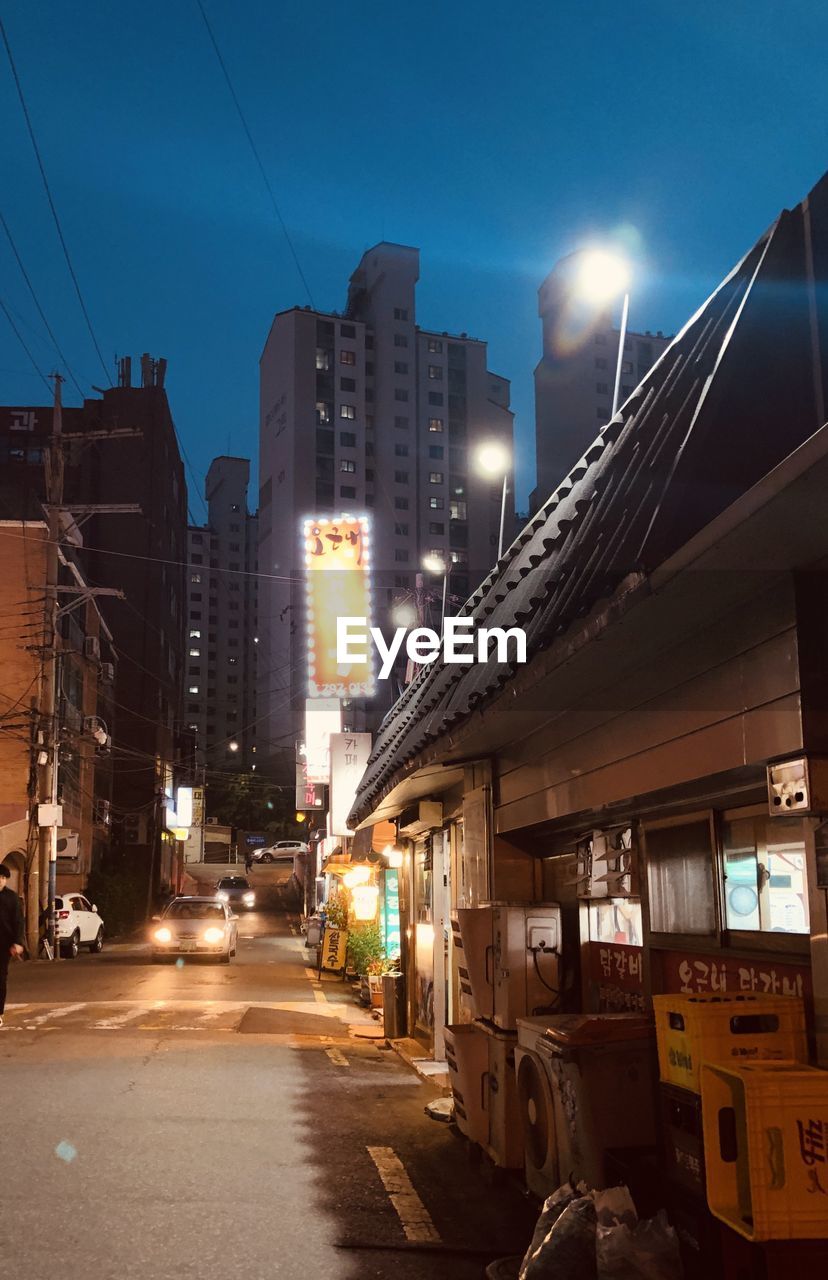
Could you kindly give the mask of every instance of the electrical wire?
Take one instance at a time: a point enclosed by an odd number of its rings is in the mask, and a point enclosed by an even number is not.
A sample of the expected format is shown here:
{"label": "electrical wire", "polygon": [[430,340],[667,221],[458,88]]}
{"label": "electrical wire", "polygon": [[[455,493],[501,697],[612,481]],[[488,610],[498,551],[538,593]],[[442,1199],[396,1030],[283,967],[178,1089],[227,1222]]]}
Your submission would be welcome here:
{"label": "electrical wire", "polygon": [[280,209],[234,87],[225,62],[201,0],[196,0],[201,15],[249,144],[263,180],[279,225],[284,235],[297,270],[308,297],[311,307],[316,310],[308,282],[300,263],[297,252]]}
{"label": "electrical wire", "polygon": [[67,371],[82,400],[84,399],[84,393],[67,359],[63,353],[43,310],[33,285],[24,265],[3,213],[0,210],[0,221],[22,275],[26,283],[39,315],[48,333],[56,352]]}
{"label": "electrical wire", "polygon": [[18,73],[4,25],[0,17],[0,32],[6,51],[26,124],[46,193],[58,236],[84,319],[107,381],[112,387],[112,380],[101,352],[70,256],[48,180]]}
{"label": "electrical wire", "polygon": [[32,364],[37,375],[43,382],[50,394],[52,393],[52,387],[38,364],[16,325],[8,308],[4,300],[0,297],[0,308],[4,313],[8,322],[24,351]]}

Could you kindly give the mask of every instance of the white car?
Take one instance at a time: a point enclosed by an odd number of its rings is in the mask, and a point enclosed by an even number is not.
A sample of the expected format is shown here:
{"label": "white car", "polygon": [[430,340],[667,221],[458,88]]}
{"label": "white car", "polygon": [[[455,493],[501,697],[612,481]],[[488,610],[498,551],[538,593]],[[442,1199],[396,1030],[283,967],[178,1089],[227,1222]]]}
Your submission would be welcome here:
{"label": "white car", "polygon": [[309,847],[306,842],[286,840],[254,851],[251,856],[253,863],[271,863],[275,861],[292,861],[297,854],[309,852]]}
{"label": "white car", "polygon": [[151,935],[151,953],[154,961],[159,961],[167,957],[187,954],[216,957],[222,963],[229,964],[231,958],[236,955],[238,936],[237,918],[226,903],[213,898],[181,896],[174,899],[160,917],[155,917]]}
{"label": "white car", "polygon": [[87,946],[92,953],[99,953],[103,950],[104,925],[95,905],[90,903],[82,894],[70,893],[55,898],[55,907],[57,918],[58,937],[62,954],[70,958],[76,958],[81,946]]}

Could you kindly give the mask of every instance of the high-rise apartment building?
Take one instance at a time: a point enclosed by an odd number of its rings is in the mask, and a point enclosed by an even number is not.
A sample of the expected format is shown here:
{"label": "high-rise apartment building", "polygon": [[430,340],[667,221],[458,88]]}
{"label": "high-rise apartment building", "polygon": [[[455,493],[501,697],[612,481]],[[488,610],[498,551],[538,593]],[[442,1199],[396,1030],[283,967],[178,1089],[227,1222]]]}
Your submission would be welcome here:
{"label": "high-rise apartment building", "polygon": [[[620,331],[613,326],[609,310],[597,310],[578,295],[576,273],[581,254],[575,253],[559,261],[539,287],[539,314],[542,320],[543,352],[534,374],[535,396],[537,487],[530,497],[530,512],[535,513],[576,463],[611,416]],[[624,402],[672,340],[661,333],[627,331],[622,359],[619,404]]]}
{"label": "high-rise apartment building", "polygon": [[249,459],[224,456],[212,460],[206,479],[207,525],[188,528],[188,573],[187,664],[185,700],[187,727],[195,737],[196,762],[222,768],[255,769],[257,764],[256,719],[257,516],[248,513]]}
{"label": "high-rise apartment building", "polygon": [[[414,603],[423,558],[430,553],[449,567],[448,598],[454,607],[468,595],[496,561],[502,482],[479,473],[474,464],[475,446],[495,440],[512,449],[509,382],[488,370],[486,342],[418,326],[414,294],[419,275],[419,250],[384,242],[367,251],[352,275],[344,313],[297,308],[276,314],[260,362],[260,441],[259,562],[262,573],[260,639],[260,714],[269,710],[260,735],[260,752],[286,764],[301,733],[307,675],[300,521],[308,516],[367,512],[373,522],[372,565],[376,622],[387,626],[394,604]],[[371,704],[349,710],[349,727],[371,726],[396,698],[399,686],[388,680]],[[505,527],[512,528],[514,498],[510,487]],[[441,580],[430,578],[425,587],[439,593]]]}

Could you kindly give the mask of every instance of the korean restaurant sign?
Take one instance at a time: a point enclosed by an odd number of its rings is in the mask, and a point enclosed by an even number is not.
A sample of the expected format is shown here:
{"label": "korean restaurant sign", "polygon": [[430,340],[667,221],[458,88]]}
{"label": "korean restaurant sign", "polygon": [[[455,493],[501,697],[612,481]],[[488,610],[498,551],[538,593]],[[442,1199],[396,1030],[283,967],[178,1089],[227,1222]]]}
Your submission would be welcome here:
{"label": "korean restaurant sign", "polygon": [[371,618],[370,577],[370,534],[368,517],[344,515],[339,518],[304,519],[303,526],[308,658],[308,697],[324,699],[372,697],[375,691],[373,658],[369,647],[361,655],[344,658],[337,651],[337,621],[339,617],[358,616],[365,619]]}
{"label": "korean restaurant sign", "polygon": [[295,772],[295,806],[298,812],[324,808],[324,784],[308,782],[305,756],[297,744]]}
{"label": "korean restaurant sign", "polygon": [[626,1012],[643,1011],[645,1007],[643,972],[643,949],[639,946],[591,941],[589,945],[589,976],[592,1000],[591,1004],[598,1012]]}
{"label": "korean restaurant sign", "polygon": [[330,744],[331,736],[340,732],[342,728],[342,704],[337,698],[319,699],[307,698],[305,702],[305,732],[304,755],[306,781],[310,784],[328,784],[330,773]]}
{"label": "korean restaurant sign", "polygon": [[661,989],[666,992],[680,992],[686,994],[739,994],[748,992],[759,994],[776,994],[806,998],[806,1011],[809,1006],[812,993],[810,965],[777,962],[774,958],[759,960],[719,954],[713,955],[685,954],[669,951],[655,951],[651,953],[654,963],[657,957],[661,972]]}
{"label": "korean restaurant sign", "polygon": [[330,832],[334,835],[346,836],[352,833],[347,824],[347,818],[355,800],[358,786],[366,767],[370,755],[372,738],[370,733],[333,733],[330,739]]}

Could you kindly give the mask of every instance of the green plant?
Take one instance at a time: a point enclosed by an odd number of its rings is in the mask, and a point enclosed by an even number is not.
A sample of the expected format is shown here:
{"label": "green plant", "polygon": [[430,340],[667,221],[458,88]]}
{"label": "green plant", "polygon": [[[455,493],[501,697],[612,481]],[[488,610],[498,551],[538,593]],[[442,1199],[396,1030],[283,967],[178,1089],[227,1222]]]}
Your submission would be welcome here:
{"label": "green plant", "polygon": [[347,895],[340,891],[332,894],[324,908],[327,923],[334,928],[347,929],[349,916]]}
{"label": "green plant", "polygon": [[381,964],[384,958],[382,939],[379,925],[376,921],[357,925],[349,931],[348,946],[348,960],[355,973],[361,977],[370,973],[372,965]]}

